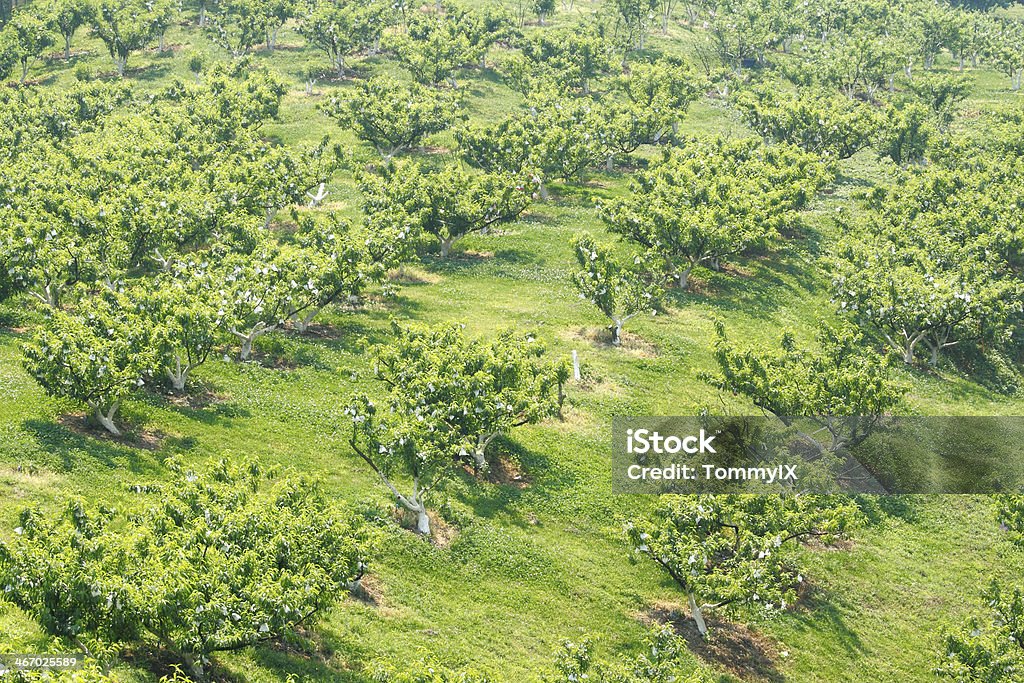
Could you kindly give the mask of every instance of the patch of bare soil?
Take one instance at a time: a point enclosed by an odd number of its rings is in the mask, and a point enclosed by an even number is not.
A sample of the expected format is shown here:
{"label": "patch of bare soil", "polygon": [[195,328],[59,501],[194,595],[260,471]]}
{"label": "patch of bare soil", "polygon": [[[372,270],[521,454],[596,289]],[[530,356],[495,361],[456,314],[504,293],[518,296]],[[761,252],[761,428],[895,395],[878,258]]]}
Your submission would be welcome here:
{"label": "patch of bare soil", "polygon": [[466,260],[482,260],[489,259],[494,257],[494,252],[490,251],[464,250],[454,255],[454,258]]}
{"label": "patch of bare soil", "polygon": [[490,465],[487,472],[487,479],[492,483],[503,485],[507,485],[522,489],[527,488],[532,481],[523,473],[520,463],[506,457],[498,457]]}
{"label": "patch of bare soil", "polygon": [[225,402],[229,398],[225,395],[219,394],[208,390],[200,390],[200,391],[181,394],[171,394],[167,396],[167,402],[178,407],[193,409],[203,409],[211,405]]}
{"label": "patch of bare soil", "polygon": [[384,592],[383,587],[378,578],[372,575],[366,575],[360,579],[357,586],[352,587],[350,591],[350,596],[354,599],[368,605],[376,607],[381,606],[384,602]]}
{"label": "patch of bare soil", "polygon": [[611,343],[611,332],[605,328],[581,328],[572,334],[571,338],[581,340],[602,349],[617,349],[642,358],[654,358],[659,355],[657,348],[654,344],[648,342],[638,335],[627,331],[622,332],[620,338],[620,344],[617,346]]}
{"label": "patch of bare soil", "polygon": [[410,285],[435,284],[441,281],[440,277],[436,275],[415,267],[406,265],[403,265],[388,272],[388,277],[389,281],[399,284]]}
{"label": "patch of bare soil", "polygon": [[641,616],[641,620],[647,623],[669,624],[686,642],[689,649],[698,657],[708,663],[722,668],[747,683],[781,683],[785,678],[775,665],[778,655],[776,644],[765,636],[743,625],[712,618],[707,620],[710,632],[706,638],[700,635],[694,622],[680,606],[669,604],[656,604]]}
{"label": "patch of bare soil", "polygon": [[124,433],[120,436],[116,436],[97,426],[93,426],[85,413],[73,413],[61,416],[57,420],[58,424],[72,432],[85,437],[101,440],[141,449],[155,451],[160,448],[166,434],[157,431],[143,430],[139,432]]}

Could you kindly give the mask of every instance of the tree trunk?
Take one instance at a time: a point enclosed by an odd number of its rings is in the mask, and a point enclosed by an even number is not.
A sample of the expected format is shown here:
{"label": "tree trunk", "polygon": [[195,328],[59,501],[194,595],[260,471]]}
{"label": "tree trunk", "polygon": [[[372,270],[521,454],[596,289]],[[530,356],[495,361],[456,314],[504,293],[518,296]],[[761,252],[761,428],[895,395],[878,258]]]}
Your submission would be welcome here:
{"label": "tree trunk", "polygon": [[697,603],[693,592],[688,592],[688,599],[691,615],[697,627],[698,631],[702,637],[707,637],[708,629],[701,609]]}
{"label": "tree trunk", "polygon": [[614,163],[614,154],[609,154],[606,160],[606,172],[613,173],[615,168]]}
{"label": "tree trunk", "polygon": [[417,532],[422,535],[429,537],[431,533],[430,520],[425,508],[424,508],[417,511]]}
{"label": "tree trunk", "polygon": [[23,85],[27,79],[28,69],[28,64],[27,60],[22,60],[22,73],[20,81]]}
{"label": "tree trunk", "polygon": [[64,36],[65,40],[65,44],[64,55],[65,61],[69,61],[71,56],[71,36],[69,35]]}
{"label": "tree trunk", "polygon": [[158,52],[161,54],[165,52],[166,46],[166,37],[164,32],[161,32],[159,36],[158,45]]}
{"label": "tree trunk", "polygon": [[115,436],[121,436],[121,432],[117,427],[113,420],[114,416],[119,408],[119,401],[115,401],[105,415],[101,405],[95,405],[95,416],[100,425],[111,434]]}
{"label": "tree trunk", "polygon": [[440,238],[440,254],[441,258],[446,258],[449,256],[451,248],[456,238],[450,237]]}
{"label": "tree trunk", "polygon": [[167,373],[170,380],[173,390],[180,393],[184,392],[188,375],[192,367],[186,363],[183,367],[180,356],[175,355],[175,368],[167,368]]}
{"label": "tree trunk", "polygon": [[485,446],[479,446],[474,450],[475,470],[476,472],[480,472],[484,471],[489,467],[485,457]]}
{"label": "tree trunk", "polygon": [[203,28],[206,24],[206,8],[205,4],[200,6],[199,13],[199,26]]}
{"label": "tree trunk", "polygon": [[126,71],[127,61],[127,56],[123,57],[119,57],[115,58],[116,67],[118,75],[122,79],[124,76]]}
{"label": "tree trunk", "polygon": [[693,268],[693,265],[691,265],[677,275],[677,280],[678,288],[681,290],[686,290],[688,287],[688,278]]}
{"label": "tree trunk", "polygon": [[321,309],[318,307],[313,307],[305,316],[299,317],[298,314],[294,314],[293,320],[297,331],[301,334],[305,334],[314,319]]}
{"label": "tree trunk", "polygon": [[908,338],[904,348],[903,360],[905,364],[912,365],[915,360],[915,349],[916,345],[919,340],[919,337]]}
{"label": "tree trunk", "polygon": [[244,339],[240,351],[240,360],[246,361],[250,359],[251,355],[254,338],[251,336]]}
{"label": "tree trunk", "polygon": [[205,681],[205,672],[201,657],[198,658],[191,654],[185,654],[184,658],[186,666],[194,679],[197,681]]}
{"label": "tree trunk", "polygon": [[622,319],[614,319],[614,322],[610,329],[612,333],[612,344],[615,346],[619,346],[621,343],[621,335],[623,324]]}
{"label": "tree trunk", "polygon": [[42,292],[29,291],[30,295],[34,297],[42,303],[52,308],[57,308],[59,301],[59,288],[55,287],[50,284],[43,285]]}
{"label": "tree trunk", "polygon": [[235,328],[231,328],[230,332],[243,341],[240,352],[240,360],[247,361],[251,356],[253,344],[256,338],[275,329],[276,325],[267,325],[261,321],[256,324],[249,332],[244,334]]}

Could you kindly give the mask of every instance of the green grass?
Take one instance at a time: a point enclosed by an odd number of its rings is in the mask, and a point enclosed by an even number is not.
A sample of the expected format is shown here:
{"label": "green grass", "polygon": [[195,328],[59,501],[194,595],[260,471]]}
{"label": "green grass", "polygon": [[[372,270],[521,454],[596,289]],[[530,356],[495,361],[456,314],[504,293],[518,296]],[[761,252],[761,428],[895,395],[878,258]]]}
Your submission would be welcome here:
{"label": "green grass", "polygon": [[[69,427],[65,416],[82,408],[48,398],[21,368],[19,345],[25,332],[0,331],[0,538],[9,534],[21,509],[32,504],[54,509],[71,496],[140,506],[147,498],[126,492],[129,484],[168,478],[163,460],[177,453],[193,464],[224,456],[254,458],[318,477],[337,496],[375,507],[390,521],[389,500],[338,434],[338,407],[357,389],[368,389],[366,344],[386,342],[389,320],[463,321],[471,334],[487,335],[507,325],[533,329],[558,353],[578,348],[589,382],[570,390],[567,422],[524,428],[497,445],[526,472],[526,487],[475,483],[466,476],[452,481],[431,504],[459,531],[449,547],[434,547],[388,521],[387,541],[371,570],[375,604],[347,600],[318,628],[319,651],[312,655],[265,649],[241,652],[219,660],[242,681],[283,681],[290,672],[311,680],[366,681],[364,667],[379,656],[401,662],[428,652],[454,665],[473,664],[511,681],[529,680],[549,667],[560,639],[596,634],[602,653],[636,653],[645,628],[642,617],[656,605],[682,606],[681,595],[652,565],[630,563],[615,530],[618,518],[650,505],[651,499],[611,496],[610,425],[613,414],[688,414],[706,405],[751,410],[736,397],[722,395],[697,379],[699,371],[712,369],[713,320],[722,318],[734,340],[776,340],[786,327],[808,340],[817,322],[834,318],[816,255],[831,230],[828,215],[860,187],[884,181],[890,172],[866,153],[844,162],[836,193],[815,203],[806,239],[790,241],[766,257],[739,261],[743,274],[695,272],[696,293],[672,294],[667,315],[634,320],[627,330],[647,343],[643,350],[613,349],[586,339],[604,321],[570,288],[571,235],[584,230],[611,240],[597,216],[593,197],[624,192],[626,175],[594,173],[583,188],[553,185],[554,201],[533,206],[523,218],[492,235],[466,238],[447,262],[427,255],[417,268],[424,282],[402,286],[396,298],[359,312],[328,311],[320,322],[333,328],[331,335],[302,337],[289,333],[262,339],[258,346],[272,367],[213,360],[196,372],[196,380],[217,399],[199,407],[183,406],[156,395],[128,403],[123,411],[135,434],[152,436],[156,448],[136,448]],[[980,607],[979,591],[990,577],[1020,578],[1024,559],[999,535],[984,497],[951,496],[865,500],[872,519],[846,552],[807,549],[809,589],[799,606],[774,620],[751,625],[767,643],[771,662],[759,669],[765,680],[877,682],[931,680],[941,623],[956,621]],[[287,146],[313,145],[326,134],[365,160],[371,153],[315,110],[322,97],[349,84],[324,79],[306,96],[300,74],[326,62],[288,28],[282,32],[277,53],[254,56],[290,82],[279,119],[266,132]],[[1024,399],[995,393],[946,365],[936,372],[900,371],[913,412],[940,414],[1021,415]],[[195,27],[174,27],[168,38],[173,54],[146,53],[132,57],[130,80],[141,89],[158,89],[175,76],[189,80],[184,54],[219,54]],[[113,71],[100,43],[83,34],[75,38],[72,64],[56,58],[34,65],[30,77],[53,89],[68,85],[80,64],[100,73]],[[462,76],[473,117],[491,119],[520,104],[519,97],[487,72]],[[27,616],[0,602],[0,647],[7,651],[43,651],[48,642]],[[724,102],[708,99],[692,106],[685,129],[696,134],[743,134],[744,126]],[[983,70],[969,73],[975,92],[964,110],[981,111],[1015,102],[1005,76]],[[330,206],[355,215],[359,204],[351,175],[340,172],[330,185]],[[652,50],[685,51],[695,38],[688,30],[674,25],[668,36],[653,36]],[[356,65],[361,74],[396,67],[374,57]],[[120,666],[128,679],[154,680],[143,667]],[[16,319],[31,321],[15,302],[4,310]],[[596,2],[577,2],[575,13],[592,12]],[[719,663],[704,663],[732,680]]]}

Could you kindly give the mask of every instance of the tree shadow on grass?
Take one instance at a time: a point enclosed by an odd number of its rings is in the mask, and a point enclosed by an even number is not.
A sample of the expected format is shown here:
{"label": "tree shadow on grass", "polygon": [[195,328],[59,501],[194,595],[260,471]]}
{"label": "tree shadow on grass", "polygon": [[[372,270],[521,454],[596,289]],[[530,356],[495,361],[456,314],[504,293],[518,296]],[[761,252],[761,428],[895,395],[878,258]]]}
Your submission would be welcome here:
{"label": "tree shadow on grass", "polygon": [[130,68],[126,72],[126,78],[130,78],[134,80],[152,82],[162,81],[166,80],[171,72],[172,65],[166,62],[149,64],[143,67]]}
{"label": "tree shadow on grass", "polygon": [[691,291],[668,290],[667,298],[673,305],[682,307],[688,303],[699,302],[709,305],[722,312],[739,312],[757,318],[765,319],[774,318],[777,309],[795,297],[816,293],[820,285],[815,276],[815,270],[793,253],[781,252],[763,258],[747,259],[727,266],[720,272],[704,271],[696,276],[704,281],[694,285]]}
{"label": "tree shadow on grass", "polygon": [[[376,320],[377,324],[369,324],[357,319],[353,316],[346,316],[342,319],[334,316],[325,317],[303,335],[293,330],[288,333],[295,338],[326,349],[353,354],[364,354],[368,347],[378,346],[388,342],[390,338],[390,326],[387,324],[393,313],[389,311],[360,311],[358,315]],[[401,308],[404,312],[408,309],[418,310],[419,306],[402,297],[403,301]]]}
{"label": "tree shadow on grass", "polygon": [[805,581],[801,587],[799,601],[795,610],[790,613],[788,620],[792,628],[801,633],[811,633],[817,639],[827,638],[843,647],[850,655],[861,659],[869,654],[868,649],[855,631],[848,626],[842,613],[836,603],[836,596],[809,581]]}
{"label": "tree shadow on grass", "polygon": [[572,489],[577,481],[575,474],[567,468],[555,466],[549,458],[541,452],[528,449],[512,439],[501,437],[492,444],[488,459],[494,463],[489,473],[480,473],[475,478],[469,470],[460,475],[467,486],[467,491],[458,497],[472,509],[477,518],[492,519],[501,516],[503,522],[526,528],[536,523],[522,514],[518,506],[527,496],[545,498],[555,495],[560,491]]}
{"label": "tree shadow on grass", "polygon": [[159,474],[162,470],[158,458],[153,452],[108,439],[98,434],[95,437],[78,432],[58,423],[36,419],[23,422],[24,429],[30,433],[44,451],[60,459],[64,471],[69,472],[91,461],[110,469],[125,469],[136,474]]}
{"label": "tree shadow on grass", "polygon": [[[247,409],[218,398],[206,385],[195,385],[185,396],[169,395],[158,393],[147,393],[141,399],[150,406],[175,412],[189,419],[210,426],[232,427],[237,419],[251,418],[251,412]],[[168,438],[172,442],[180,444],[189,440]]]}
{"label": "tree shadow on grass", "polygon": [[909,523],[915,522],[919,518],[913,497],[904,495],[887,495],[857,495],[852,498],[864,516],[868,524],[874,526],[881,525],[891,518],[896,518]]}
{"label": "tree shadow on grass", "polygon": [[424,258],[424,264],[431,272],[442,276],[472,273],[479,275],[489,275],[493,273],[478,272],[484,269],[495,270],[500,270],[500,267],[533,264],[540,264],[541,260],[530,254],[523,251],[506,248],[497,250],[486,254],[479,252],[460,250],[458,245],[447,258],[441,258],[436,255],[431,255]]}
{"label": "tree shadow on grass", "polygon": [[371,658],[371,652],[351,641],[344,639],[321,626],[315,637],[316,645],[314,652],[300,651],[280,645],[259,647],[253,651],[253,658],[283,681],[291,674],[301,680],[322,681],[329,681],[333,683],[369,683],[373,680],[366,672],[355,670],[340,670],[329,665],[327,660],[336,657],[348,666],[354,663],[360,664]]}

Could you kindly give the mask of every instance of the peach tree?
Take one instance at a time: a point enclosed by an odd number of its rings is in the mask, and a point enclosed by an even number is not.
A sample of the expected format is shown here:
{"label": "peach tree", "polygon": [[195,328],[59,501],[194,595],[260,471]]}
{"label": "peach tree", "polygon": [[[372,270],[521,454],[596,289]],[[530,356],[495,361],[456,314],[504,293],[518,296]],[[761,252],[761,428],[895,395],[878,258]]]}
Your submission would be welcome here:
{"label": "peach tree", "polygon": [[427,136],[447,129],[461,117],[459,99],[453,94],[434,90],[418,84],[406,85],[389,76],[379,76],[359,83],[348,97],[331,99],[322,106],[322,111],[343,126],[352,128],[357,137],[373,146],[382,157],[389,158],[399,152],[421,144]]}
{"label": "peach tree", "polygon": [[633,263],[625,264],[616,259],[608,248],[598,244],[588,235],[578,235],[572,243],[580,269],[573,272],[572,279],[581,299],[587,300],[599,309],[610,321],[611,343],[616,346],[620,345],[623,327],[630,320],[644,313],[656,314],[662,293],[659,285],[651,281],[639,257]]}
{"label": "peach tree", "polygon": [[630,184],[630,194],[624,199],[611,201],[602,207],[602,217],[611,229],[648,251],[652,257],[664,263],[665,272],[684,290],[693,267],[705,264],[717,267],[723,260],[778,238],[781,231],[796,222],[799,212],[822,186],[831,180],[831,173],[816,157],[789,145],[767,146],[755,140],[689,142],[680,149],[665,152],[663,160],[648,171],[638,173]]}
{"label": "peach tree", "polygon": [[[887,415],[901,406],[905,389],[895,382],[886,359],[865,347],[862,335],[849,329],[838,329],[823,325],[818,329],[815,347],[798,345],[792,333],[786,332],[777,346],[739,347],[728,339],[723,324],[716,324],[718,338],[715,345],[715,357],[719,371],[718,375],[702,374],[704,379],[720,389],[746,397],[761,410],[773,415],[788,426],[794,426],[794,418],[805,418],[818,426],[814,434],[799,433],[803,439],[823,452],[834,453],[842,448],[856,445],[865,440]],[[823,440],[817,433],[826,434]]]}
{"label": "peach tree", "polygon": [[936,671],[940,677],[960,683],[972,683],[982,681],[986,683],[1013,683],[1020,680],[1024,672],[1024,592],[1019,588],[1008,589],[994,580],[982,595],[990,612],[987,618],[970,617],[958,628],[946,628],[943,633],[943,646]]}
{"label": "peach tree", "polygon": [[123,400],[141,387],[157,366],[151,330],[135,308],[125,297],[110,293],[92,298],[79,312],[73,313],[54,309],[24,348],[26,368],[48,394],[85,403],[99,424],[112,435],[121,435],[115,417]]}
{"label": "peach tree", "polygon": [[45,632],[77,643],[88,637],[123,648],[162,648],[184,664],[195,681],[205,680],[213,655],[293,638],[300,627],[308,627],[344,596],[349,585],[363,575],[375,539],[372,530],[350,509],[329,499],[313,481],[276,478],[252,463],[234,467],[222,460],[205,473],[195,473],[173,459],[169,464],[178,478],[173,485],[157,485],[160,498],[142,509],[88,508],[77,500],[67,503],[63,514],[51,518],[36,510],[25,510],[12,541],[0,544],[0,579],[6,598],[36,618]]}
{"label": "peach tree", "polygon": [[380,215],[388,216],[393,224],[408,226],[407,233],[431,236],[439,244],[441,257],[446,258],[455,242],[471,234],[483,233],[500,224],[514,220],[524,212],[532,202],[534,185],[531,179],[520,174],[500,172],[482,173],[466,170],[458,164],[447,164],[439,169],[430,169],[411,161],[403,160],[383,167],[378,174],[363,175],[361,185],[365,198],[365,206],[372,222]]}
{"label": "peach tree", "polygon": [[[404,328],[394,325],[394,340],[376,351],[374,374],[386,392],[379,402],[360,395],[344,410],[351,422],[349,442],[355,453],[376,473],[400,506],[416,515],[418,533],[430,534],[427,500],[430,493],[468,460],[479,467],[486,465],[486,449],[494,438],[520,425],[538,421],[557,412],[554,368],[541,360],[543,351],[534,339],[506,332],[491,342],[467,340],[460,326],[452,324],[431,328]],[[403,480],[409,481],[410,488],[402,490]]]}
{"label": "peach tree", "polygon": [[944,348],[987,340],[1004,341],[1009,333],[1008,318],[1020,309],[1018,277],[1014,274],[1019,255],[1020,221],[1016,214],[1005,210],[1006,203],[1018,201],[1019,191],[1011,180],[1012,171],[982,168],[959,171],[936,169],[906,175],[898,188],[872,195],[867,204],[871,214],[843,219],[844,235],[833,250],[833,298],[842,313],[886,340],[908,365],[914,363],[918,344],[930,350],[930,365],[936,365]]}
{"label": "peach tree", "polygon": [[637,517],[625,523],[624,534],[634,556],[650,559],[669,575],[687,597],[691,617],[702,635],[709,633],[704,612],[726,608],[735,610],[741,607],[762,614],[784,610],[797,599],[796,589],[803,580],[801,561],[793,549],[802,542],[815,539],[826,544],[847,537],[857,520],[858,508],[840,498],[805,495],[778,496],[766,495],[704,495],[664,496],[650,514]]}
{"label": "peach tree", "polygon": [[445,428],[457,433],[471,447],[469,460],[478,471],[488,467],[486,451],[492,441],[517,427],[538,422],[557,413],[557,383],[555,365],[546,359],[544,346],[531,334],[521,335],[507,329],[491,340],[468,339],[461,326],[452,324],[426,330],[395,328],[396,341],[378,353],[375,369],[376,378],[394,391],[400,387],[409,402],[415,401],[419,407],[445,417]]}

